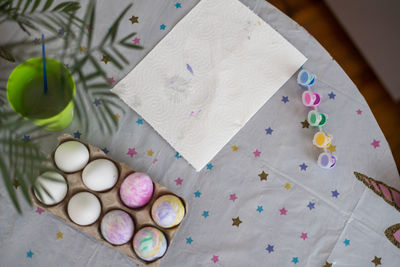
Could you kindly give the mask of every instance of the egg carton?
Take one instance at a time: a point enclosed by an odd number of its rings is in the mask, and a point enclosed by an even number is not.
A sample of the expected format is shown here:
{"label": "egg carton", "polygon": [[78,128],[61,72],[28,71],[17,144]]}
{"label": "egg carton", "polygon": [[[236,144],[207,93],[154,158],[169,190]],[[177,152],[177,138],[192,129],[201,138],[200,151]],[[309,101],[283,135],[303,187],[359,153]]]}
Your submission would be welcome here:
{"label": "egg carton", "polygon": [[[100,223],[104,215],[109,211],[116,209],[122,210],[130,214],[134,222],[135,227],[133,237],[141,228],[147,226],[151,226],[157,228],[163,232],[167,240],[168,246],[163,258],[165,256],[174,238],[182,223],[172,228],[165,229],[158,226],[153,220],[151,214],[151,209],[152,205],[158,197],[167,194],[175,195],[166,187],[154,181],[153,182],[154,187],[153,194],[149,202],[144,207],[133,209],[124,205],[119,196],[119,189],[125,177],[135,172],[129,165],[114,160],[109,157],[99,148],[92,145],[83,143],[80,140],[74,139],[71,135],[65,134],[58,137],[58,142],[57,147],[64,142],[69,141],[78,141],[85,145],[89,150],[90,155],[88,164],[94,160],[102,158],[110,160],[115,163],[119,171],[118,179],[114,187],[104,192],[98,192],[91,190],[85,186],[81,178],[83,169],[77,172],[71,173],[66,173],[59,171],[66,179],[68,184],[68,191],[66,196],[63,201],[55,205],[49,206],[45,205],[38,200],[32,192],[31,193],[34,203],[38,206],[59,217],[75,228],[94,237],[94,238],[107,245],[124,253],[138,263],[145,266],[154,267],[158,266],[162,257],[153,261],[149,262],[142,260],[135,254],[132,244],[132,237],[129,242],[122,245],[114,245],[107,242],[102,236],[100,228]],[[75,223],[70,219],[67,210],[68,203],[71,197],[77,193],[85,191],[94,194],[100,200],[101,206],[101,214],[95,223],[87,226],[82,226]],[[187,211],[187,204],[185,200],[178,196],[181,200],[185,207],[185,211]],[[54,162],[54,149],[52,156],[54,166],[56,166]]]}

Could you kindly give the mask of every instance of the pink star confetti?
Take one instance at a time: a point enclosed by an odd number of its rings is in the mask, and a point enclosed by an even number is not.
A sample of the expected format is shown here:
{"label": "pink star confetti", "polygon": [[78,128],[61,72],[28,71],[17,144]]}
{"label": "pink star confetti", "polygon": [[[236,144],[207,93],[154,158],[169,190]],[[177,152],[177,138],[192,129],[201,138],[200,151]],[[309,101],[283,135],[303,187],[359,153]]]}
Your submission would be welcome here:
{"label": "pink star confetti", "polygon": [[286,214],[288,210],[286,210],[283,206],[283,208],[278,211],[280,211],[280,215],[286,215]]}
{"label": "pink star confetti", "polygon": [[307,233],[303,233],[303,231],[300,237],[300,238],[304,240],[308,238]]}
{"label": "pink star confetti", "polygon": [[153,161],[153,164],[155,164],[158,160],[156,157]]}
{"label": "pink star confetti", "polygon": [[133,39],[133,43],[135,44],[139,44],[140,42],[140,38],[137,38],[137,37]]}
{"label": "pink star confetti", "polygon": [[371,144],[374,148],[375,149],[380,146],[380,141],[374,139],[372,143]]}
{"label": "pink star confetti", "polygon": [[115,81],[114,77],[111,77],[108,79],[109,83],[115,83]]}
{"label": "pink star confetti", "polygon": [[39,207],[37,207],[36,211],[40,216],[45,210]]}
{"label": "pink star confetti", "polygon": [[234,202],[237,198],[236,194],[230,194],[230,200],[232,200]]}
{"label": "pink star confetti", "polygon": [[133,156],[137,154],[137,152],[136,152],[134,147],[132,148],[128,148],[128,150],[127,155],[129,155],[132,159]]}
{"label": "pink star confetti", "polygon": [[359,109],[356,111],[358,115],[361,115],[362,114],[362,110]]}
{"label": "pink star confetti", "polygon": [[176,185],[182,185],[183,179],[182,179],[179,177],[173,181],[177,182],[176,183]]}
{"label": "pink star confetti", "polygon": [[260,157],[261,151],[260,152],[257,148],[256,151],[253,152],[254,156],[256,157]]}
{"label": "pink star confetti", "polygon": [[211,261],[213,261],[215,263],[219,261],[219,256],[213,255],[213,258],[212,256]]}

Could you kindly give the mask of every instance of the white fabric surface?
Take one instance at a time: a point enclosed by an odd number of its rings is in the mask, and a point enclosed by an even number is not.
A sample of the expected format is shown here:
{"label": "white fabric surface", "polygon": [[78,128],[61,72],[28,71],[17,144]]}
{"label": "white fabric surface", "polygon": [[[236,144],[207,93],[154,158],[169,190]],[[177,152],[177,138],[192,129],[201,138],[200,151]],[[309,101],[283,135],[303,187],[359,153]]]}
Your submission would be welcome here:
{"label": "white fabric surface", "polygon": [[137,112],[179,153],[199,172],[288,79],[302,66],[306,59],[300,52],[270,26],[240,2],[236,0],[203,0],[178,23],[171,31],[131,72],[114,87],[113,91],[132,108]]}

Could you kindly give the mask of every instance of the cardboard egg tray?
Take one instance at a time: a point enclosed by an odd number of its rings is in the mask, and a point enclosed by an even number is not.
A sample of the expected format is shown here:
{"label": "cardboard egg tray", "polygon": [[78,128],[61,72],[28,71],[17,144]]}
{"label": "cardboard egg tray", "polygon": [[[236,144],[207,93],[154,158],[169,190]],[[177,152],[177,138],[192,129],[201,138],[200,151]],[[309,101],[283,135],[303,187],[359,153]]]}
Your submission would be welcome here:
{"label": "cardboard egg tray", "polygon": [[[132,242],[133,237],[125,244],[117,246],[109,243],[103,238],[100,229],[100,223],[103,216],[109,211],[115,209],[120,209],[130,214],[134,222],[134,236],[139,230],[145,226],[152,226],[161,230],[165,235],[169,248],[181,224],[173,228],[165,229],[158,226],[153,220],[151,216],[151,209],[152,205],[157,198],[166,194],[173,194],[169,189],[164,186],[153,181],[154,186],[153,195],[148,204],[142,208],[134,209],[125,206],[120,199],[119,194],[119,188],[125,177],[134,172],[132,168],[125,163],[117,162],[105,155],[102,150],[94,146],[82,142],[73,138],[69,135],[64,134],[58,138],[59,141],[57,146],[64,142],[74,140],[82,143],[89,149],[90,157],[88,164],[93,160],[103,158],[113,161],[119,170],[119,176],[116,185],[111,189],[104,192],[96,192],[89,189],[83,183],[81,178],[82,170],[72,173],[64,173],[58,170],[66,179],[68,183],[68,191],[64,200],[57,204],[52,206],[45,205],[38,201],[32,192],[32,197],[35,204],[61,218],[69,224],[82,231],[89,234],[98,240],[114,248],[123,252],[140,264],[153,267],[158,266],[161,258],[151,262],[147,262],[140,259],[135,253],[133,249]],[[74,223],[69,217],[67,211],[67,206],[70,198],[75,194],[84,191],[93,193],[101,201],[101,214],[96,222],[88,226],[81,226]],[[187,209],[187,202],[178,196],[182,201],[185,206],[185,212]],[[54,155],[55,149],[52,154],[52,159]]]}

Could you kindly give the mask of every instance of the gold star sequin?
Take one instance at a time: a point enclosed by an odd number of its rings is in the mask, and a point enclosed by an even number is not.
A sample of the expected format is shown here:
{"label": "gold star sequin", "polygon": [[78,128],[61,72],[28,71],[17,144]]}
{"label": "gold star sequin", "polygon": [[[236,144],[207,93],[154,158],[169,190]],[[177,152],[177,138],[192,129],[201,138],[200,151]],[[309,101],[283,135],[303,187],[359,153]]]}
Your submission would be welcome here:
{"label": "gold star sequin", "polygon": [[102,61],[106,64],[109,62],[109,58],[106,56],[104,54],[101,60]]}
{"label": "gold star sequin", "polygon": [[332,263],[330,263],[326,261],[324,265],[322,266],[325,267],[332,267]]}
{"label": "gold star sequin", "polygon": [[238,147],[235,145],[233,146],[232,147],[232,151],[238,151]]}
{"label": "gold star sequin", "polygon": [[336,146],[331,144],[327,149],[331,152],[330,153],[336,152]]}
{"label": "gold star sequin", "polygon": [[383,258],[379,258],[376,256],[374,256],[374,258],[371,262],[375,264],[375,267],[379,265],[381,265],[381,259]]}
{"label": "gold star sequin", "polygon": [[55,235],[57,235],[57,239],[62,239],[63,237],[63,233],[61,232],[59,232]]}
{"label": "gold star sequin", "polygon": [[288,183],[286,183],[284,187],[285,189],[289,190],[291,187],[292,186]]}
{"label": "gold star sequin", "polygon": [[119,115],[118,113],[114,115],[115,119],[118,120],[120,119],[120,113]]}
{"label": "gold star sequin", "polygon": [[86,46],[81,46],[80,49],[81,52],[86,52],[87,50]]}
{"label": "gold star sequin", "polygon": [[300,122],[302,124],[302,128],[309,128],[309,124],[306,118],[304,121]]}
{"label": "gold star sequin", "polygon": [[256,23],[260,26],[261,26],[261,22],[259,21]]}
{"label": "gold star sequin", "polygon": [[130,20],[132,24],[139,23],[138,19],[140,18],[138,17],[133,16],[128,20]]}
{"label": "gold star sequin", "polygon": [[155,153],[151,150],[148,150],[147,153],[148,156],[151,156]]}
{"label": "gold star sequin", "polygon": [[13,179],[13,183],[12,181],[14,188],[15,186],[15,190],[16,188],[17,190],[20,185],[17,179]]}
{"label": "gold star sequin", "polygon": [[268,174],[263,171],[259,174],[257,175],[260,177],[260,181],[264,180],[268,180],[267,179]]}
{"label": "gold star sequin", "polygon": [[233,220],[232,226],[236,226],[239,227],[239,225],[243,222],[239,219],[239,215],[237,218],[232,218],[232,222]]}

